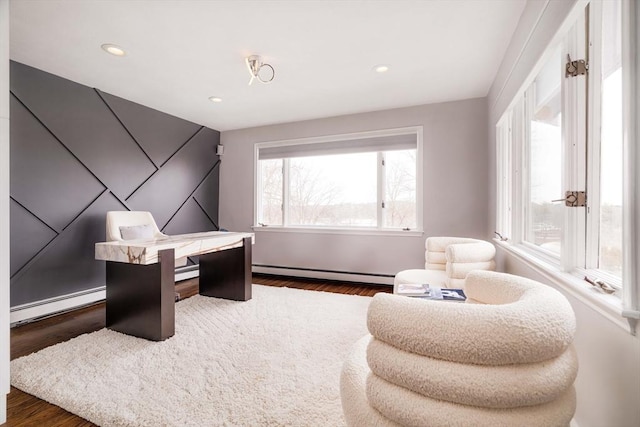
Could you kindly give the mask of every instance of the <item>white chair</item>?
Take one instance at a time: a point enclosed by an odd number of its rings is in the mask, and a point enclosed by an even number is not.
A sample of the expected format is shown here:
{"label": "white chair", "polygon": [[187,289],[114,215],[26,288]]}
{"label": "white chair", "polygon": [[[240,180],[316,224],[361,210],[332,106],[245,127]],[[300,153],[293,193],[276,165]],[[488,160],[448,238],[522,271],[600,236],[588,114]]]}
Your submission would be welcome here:
{"label": "white chair", "polygon": [[116,241],[131,240],[132,236],[135,238],[157,238],[166,237],[168,236],[160,231],[151,213],[147,211],[108,211],[106,218],[106,241]]}
{"label": "white chair", "polygon": [[477,426],[568,427],[576,408],[574,383],[578,369],[576,353],[572,345],[576,327],[575,315],[567,299],[559,292],[546,285],[522,277],[487,271],[472,271],[466,278],[467,303],[433,301],[379,293],[372,299],[367,316],[368,335],[356,343],[344,364],[341,376],[341,396],[344,415],[348,426]]}
{"label": "white chair", "polygon": [[[169,237],[161,232],[154,219],[151,213],[147,211],[108,211],[106,218],[106,241],[121,241],[137,239],[156,239]],[[187,265],[187,258],[183,257],[175,260],[175,267],[181,267]]]}
{"label": "white chair", "polygon": [[441,287],[452,288],[464,288],[464,279],[471,270],[495,270],[495,247],[489,242],[470,238],[450,237],[428,237],[425,243],[425,269],[410,269],[399,272],[394,279],[394,293],[400,284],[428,284]]}

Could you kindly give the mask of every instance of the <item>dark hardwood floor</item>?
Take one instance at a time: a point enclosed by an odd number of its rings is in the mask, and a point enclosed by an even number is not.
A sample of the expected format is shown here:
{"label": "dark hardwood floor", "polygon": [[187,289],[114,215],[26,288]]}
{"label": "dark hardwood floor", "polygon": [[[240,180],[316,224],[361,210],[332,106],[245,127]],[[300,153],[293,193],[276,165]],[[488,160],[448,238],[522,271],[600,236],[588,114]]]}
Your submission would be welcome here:
{"label": "dark hardwood floor", "polygon": [[[70,339],[85,333],[94,332],[105,327],[105,307],[103,302],[94,305],[16,327],[11,329],[11,359],[17,358]],[[7,423],[0,426],[23,427],[56,427],[61,426],[78,427],[93,426],[95,425],[56,406],[34,397],[11,386],[7,404]],[[253,283],[264,285],[370,296],[380,292],[391,292],[391,287],[362,284],[357,284],[310,279],[301,279],[277,276],[253,275]],[[198,278],[177,283],[176,289],[182,299],[198,294]]]}

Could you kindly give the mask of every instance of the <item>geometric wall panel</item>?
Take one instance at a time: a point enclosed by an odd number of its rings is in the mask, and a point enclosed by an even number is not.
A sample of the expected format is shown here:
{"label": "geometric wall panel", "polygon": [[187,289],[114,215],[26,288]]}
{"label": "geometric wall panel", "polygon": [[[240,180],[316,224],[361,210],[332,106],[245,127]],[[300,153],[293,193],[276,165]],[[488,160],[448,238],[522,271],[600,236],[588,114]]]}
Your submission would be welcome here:
{"label": "geometric wall panel", "polygon": [[[11,181],[11,305],[15,306],[96,288],[105,285],[105,262],[94,260],[94,244],[105,240],[105,217],[108,210],[150,210],[161,228],[171,220],[165,230],[173,230],[171,234],[217,230],[219,157],[214,154],[220,139],[219,132],[113,96],[22,64],[11,62]],[[159,134],[165,139],[152,141]]]}
{"label": "geometric wall panel", "polygon": [[213,171],[201,184],[194,194],[194,197],[200,206],[206,213],[209,218],[219,227],[224,227],[219,223],[218,216],[219,184],[219,175],[220,163],[215,167]]}
{"label": "geometric wall panel", "polygon": [[210,231],[218,230],[216,226],[201,209],[193,198],[190,198],[171,220],[163,230],[167,234],[180,234],[191,233],[205,230]]}
{"label": "geometric wall panel", "polygon": [[[105,263],[94,259],[94,243],[105,240],[105,213],[110,210],[123,210],[122,205],[110,192],[106,191],[39,255],[34,263],[22,274],[17,275],[12,283],[11,296],[11,305],[18,305],[98,287],[105,285]],[[56,286],[51,286],[52,281]]]}
{"label": "geometric wall panel", "polygon": [[219,142],[219,132],[214,131],[203,127],[183,148],[164,164],[162,168],[157,172],[134,193],[127,201],[130,207],[137,210],[146,208],[152,212],[158,225],[162,229],[185,201],[198,186],[212,169],[218,158],[215,153],[215,148]]}
{"label": "geometric wall panel", "polygon": [[183,144],[201,128],[199,125],[135,103],[103,92],[98,91],[102,97],[156,165],[159,166],[169,159]]}
{"label": "geometric wall panel", "polygon": [[54,138],[24,106],[12,96],[11,100],[10,155],[10,191],[12,197],[50,227],[57,231],[61,231],[66,226],[99,195],[104,191],[105,187]]}
{"label": "geometric wall panel", "polygon": [[19,63],[11,62],[11,92],[32,111],[35,116],[90,170],[112,191],[122,198],[126,197],[157,169],[134,140],[120,123],[94,89],[73,82]]}
{"label": "geometric wall panel", "polygon": [[[199,205],[195,198],[190,198],[174,216],[163,230],[163,232],[169,235],[191,233],[202,231],[214,231],[220,228],[210,219],[208,215]],[[198,262],[199,256],[193,256],[189,258],[189,264],[193,264]],[[218,168],[215,168],[215,175],[218,175]]]}
{"label": "geometric wall panel", "polygon": [[10,225],[11,229],[10,238],[10,274],[12,276],[23,266],[29,261],[58,234],[13,200],[10,200]]}

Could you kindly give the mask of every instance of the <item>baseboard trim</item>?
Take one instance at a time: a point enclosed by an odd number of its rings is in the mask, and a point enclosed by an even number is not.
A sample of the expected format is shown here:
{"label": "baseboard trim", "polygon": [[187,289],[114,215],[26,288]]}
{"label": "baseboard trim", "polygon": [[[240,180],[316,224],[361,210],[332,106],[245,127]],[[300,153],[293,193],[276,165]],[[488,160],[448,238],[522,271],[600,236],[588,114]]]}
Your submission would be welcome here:
{"label": "baseboard trim", "polygon": [[[103,301],[106,297],[105,285],[96,288],[12,307],[10,311],[10,323],[12,327],[35,320]],[[287,267],[277,266],[253,265],[252,271],[256,273],[316,279],[332,280],[348,282],[367,283],[385,285],[393,285],[393,276],[388,275],[359,273]],[[200,276],[197,264],[177,269],[175,277],[176,282]]]}
{"label": "baseboard trim", "polygon": [[175,280],[177,282],[197,277],[199,277],[199,265],[192,265],[194,266],[189,266],[181,268],[176,269]]}
{"label": "baseboard trim", "polygon": [[[10,311],[10,321],[11,327],[37,319],[39,319],[99,302],[105,300],[106,296],[105,286],[101,286],[96,288],[30,303],[12,307]],[[175,280],[176,282],[193,278],[199,275],[198,265],[176,268]]]}
{"label": "baseboard trim", "polygon": [[300,268],[264,265],[253,265],[252,270],[255,273],[306,278],[332,280],[351,282],[366,283],[386,285],[393,285],[393,276],[389,275],[375,274],[359,273],[325,270]]}
{"label": "baseboard trim", "polygon": [[0,424],[2,424],[6,423],[7,419],[7,401],[8,395],[3,392],[0,392]]}
{"label": "baseboard trim", "polygon": [[104,300],[106,296],[105,286],[88,290],[26,304],[12,307],[10,311],[10,321],[11,327],[36,319],[46,317],[55,314],[95,303]]}

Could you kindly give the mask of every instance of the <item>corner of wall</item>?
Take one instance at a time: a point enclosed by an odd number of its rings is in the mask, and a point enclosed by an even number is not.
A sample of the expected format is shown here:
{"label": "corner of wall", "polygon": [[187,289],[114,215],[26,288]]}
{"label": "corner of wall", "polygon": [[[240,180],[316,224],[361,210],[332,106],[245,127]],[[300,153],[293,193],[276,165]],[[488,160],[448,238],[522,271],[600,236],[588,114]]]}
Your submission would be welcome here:
{"label": "corner of wall", "polygon": [[9,392],[9,360],[10,356],[9,347],[10,343],[9,336],[9,291],[10,287],[9,270],[9,151],[9,25],[9,0],[0,0],[0,255],[0,305],[0,424],[6,422],[6,411],[7,407],[6,396]]}

